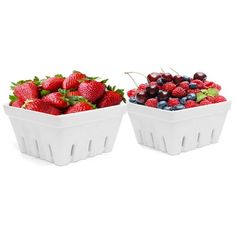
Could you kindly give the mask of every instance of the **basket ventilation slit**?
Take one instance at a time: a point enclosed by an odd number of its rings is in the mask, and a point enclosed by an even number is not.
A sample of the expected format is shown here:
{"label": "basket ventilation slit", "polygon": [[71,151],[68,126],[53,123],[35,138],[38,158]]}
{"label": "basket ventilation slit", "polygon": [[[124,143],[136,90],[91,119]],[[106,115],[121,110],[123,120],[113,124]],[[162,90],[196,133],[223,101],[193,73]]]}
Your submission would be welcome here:
{"label": "basket ventilation slit", "polygon": [[108,143],[108,136],[106,136],[104,142],[104,148],[106,148]]}
{"label": "basket ventilation slit", "polygon": [[24,137],[22,135],[21,139],[22,145],[22,152],[26,153],[26,145]]}
{"label": "basket ventilation slit", "polygon": [[48,146],[51,159],[51,160],[54,164],[53,154],[52,149],[50,143]]}
{"label": "basket ventilation slit", "polygon": [[187,137],[183,136],[182,141],[182,147],[185,147],[185,144],[186,138]]}
{"label": "basket ventilation slit", "polygon": [[199,131],[197,138],[197,146],[199,146],[200,140],[200,136],[201,136]]}
{"label": "basket ventilation slit", "polygon": [[167,152],[167,148],[165,138],[166,137],[162,136],[162,140],[163,144],[164,152]]}
{"label": "basket ventilation slit", "polygon": [[88,152],[91,152],[92,142],[92,140],[90,140],[88,146]]}
{"label": "basket ventilation slit", "polygon": [[212,128],[211,137],[211,142],[214,140],[215,132],[214,128],[213,130]]}
{"label": "basket ventilation slit", "polygon": [[152,147],[155,147],[154,139],[152,131],[150,134],[152,145]]}
{"label": "basket ventilation slit", "polygon": [[39,149],[38,142],[39,141],[35,140],[35,146],[36,154],[40,159],[40,154]]}
{"label": "basket ventilation slit", "polygon": [[71,147],[71,151],[70,154],[72,158],[74,155],[75,144],[74,143]]}
{"label": "basket ventilation slit", "polygon": [[145,143],[143,141],[143,138],[141,130],[137,131],[139,132],[140,142],[141,144]]}

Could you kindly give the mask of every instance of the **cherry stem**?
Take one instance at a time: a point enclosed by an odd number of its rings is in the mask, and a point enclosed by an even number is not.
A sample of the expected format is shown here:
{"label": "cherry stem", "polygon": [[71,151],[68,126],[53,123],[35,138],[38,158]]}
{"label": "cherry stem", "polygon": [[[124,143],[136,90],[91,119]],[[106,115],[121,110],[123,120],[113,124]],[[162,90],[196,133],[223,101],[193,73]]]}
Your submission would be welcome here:
{"label": "cherry stem", "polygon": [[130,74],[135,73],[133,74],[138,74],[146,78],[147,78],[145,75],[139,72],[124,72],[124,74],[127,74],[131,79],[134,83],[137,88],[138,86],[138,85],[134,79]]}
{"label": "cherry stem", "polygon": [[178,75],[180,74],[177,72],[177,71],[170,67],[170,71],[171,70]]}
{"label": "cherry stem", "polygon": [[162,73],[164,73],[166,72],[162,69],[164,68],[161,68]]}

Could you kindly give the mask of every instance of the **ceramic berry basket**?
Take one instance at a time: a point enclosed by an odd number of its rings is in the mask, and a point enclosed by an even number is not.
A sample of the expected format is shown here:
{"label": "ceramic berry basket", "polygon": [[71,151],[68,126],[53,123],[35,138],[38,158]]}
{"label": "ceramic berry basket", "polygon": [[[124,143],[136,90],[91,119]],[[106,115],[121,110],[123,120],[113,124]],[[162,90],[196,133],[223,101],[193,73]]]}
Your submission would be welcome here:
{"label": "ceramic berry basket", "polygon": [[21,152],[50,162],[55,164],[61,166],[106,152],[110,152],[112,150],[121,121],[122,117],[126,110],[126,105],[119,105],[95,110],[69,114],[66,115],[54,116],[43,113],[17,108],[6,105],[4,107],[6,113],[9,117],[15,133],[19,146]]}
{"label": "ceramic berry basket", "polygon": [[231,102],[228,101],[224,102],[177,111],[167,111],[130,103],[128,105],[128,113],[130,117],[138,143],[172,155],[177,155],[183,152],[214,143],[218,142],[227,113],[231,106]]}

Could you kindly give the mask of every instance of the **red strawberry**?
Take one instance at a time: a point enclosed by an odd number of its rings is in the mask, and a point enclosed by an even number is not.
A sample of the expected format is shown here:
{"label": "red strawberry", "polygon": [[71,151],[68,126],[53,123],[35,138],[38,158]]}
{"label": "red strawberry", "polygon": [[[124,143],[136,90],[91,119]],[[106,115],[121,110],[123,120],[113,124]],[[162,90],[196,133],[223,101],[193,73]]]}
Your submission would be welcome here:
{"label": "red strawberry", "polygon": [[83,82],[82,82],[79,86],[78,90],[81,95],[82,96],[89,100],[89,101],[94,102],[98,100],[98,99],[102,97],[105,92],[105,85],[104,83],[93,80],[87,80]]}
{"label": "red strawberry", "polygon": [[218,103],[222,102],[227,101],[225,97],[220,95],[219,95],[215,97],[214,98],[214,103]]}
{"label": "red strawberry", "polygon": [[128,97],[135,97],[136,93],[136,89],[132,89],[127,92]]}
{"label": "red strawberry", "polygon": [[11,106],[21,108],[23,106],[24,102],[20,100],[17,100],[15,101],[10,104]]}
{"label": "red strawberry", "polygon": [[198,104],[203,105],[208,105],[213,103],[211,102],[206,98],[204,99]]}
{"label": "red strawberry", "polygon": [[64,79],[65,78],[61,75],[54,75],[56,76],[45,79],[42,83],[42,88],[45,90],[50,90],[52,92],[57,91],[60,87],[61,89]]}
{"label": "red strawberry", "polygon": [[21,81],[16,84],[14,84],[15,86],[13,87],[14,91],[13,90],[14,95],[18,97],[18,99],[24,101],[28,99],[32,99],[37,98],[39,97],[39,93],[38,88],[33,81],[29,81],[23,82],[25,81]]}
{"label": "red strawberry", "polygon": [[155,98],[151,98],[149,99],[145,102],[145,106],[157,108],[157,106],[158,100]]}
{"label": "red strawberry", "polygon": [[179,86],[180,87],[184,89],[184,90],[188,90],[189,88],[189,82],[185,81],[184,81],[180,83]]}
{"label": "red strawberry", "polygon": [[141,84],[138,86],[138,90],[142,90],[146,89],[148,85],[146,84]]}
{"label": "red strawberry", "polygon": [[192,83],[196,83],[197,84],[197,88],[202,89],[207,87],[205,86],[204,82],[198,79],[195,79],[190,82]]}
{"label": "red strawberry", "polygon": [[63,81],[62,88],[67,90],[70,89],[78,89],[78,87],[81,81],[86,78],[86,75],[81,73],[82,72],[74,71],[73,72],[73,73]]}
{"label": "red strawberry", "polygon": [[179,104],[180,104],[179,99],[177,98],[169,98],[168,102],[168,106],[173,107]]}
{"label": "red strawberry", "polygon": [[191,100],[187,100],[185,104],[186,109],[187,108],[191,108],[199,106],[195,101]]}
{"label": "red strawberry", "polygon": [[34,99],[30,100],[26,100],[24,105],[23,106],[24,109],[40,112],[41,112],[53,115],[60,115],[61,113],[62,112],[58,109],[54,107],[40,99]]}
{"label": "red strawberry", "polygon": [[173,91],[176,87],[177,86],[173,83],[171,82],[167,82],[169,83],[165,83],[162,87],[162,90],[169,92]]}
{"label": "red strawberry", "polygon": [[172,96],[175,97],[181,98],[182,97],[186,96],[186,92],[183,88],[179,87],[176,87],[172,92]]}
{"label": "red strawberry", "polygon": [[80,96],[80,95],[79,91],[75,90],[77,91],[70,91],[67,93],[67,97],[76,96]]}
{"label": "red strawberry", "polygon": [[84,111],[91,110],[95,108],[92,106],[93,105],[85,101],[80,101],[82,102],[79,102],[74,105],[69,107],[65,113],[66,114],[74,113]]}
{"label": "red strawberry", "polygon": [[43,101],[48,103],[49,104],[58,108],[62,108],[61,109],[65,108],[69,105],[65,98],[65,97],[62,93],[58,92],[55,92],[51,93],[47,95],[42,98]]}
{"label": "red strawberry", "polygon": [[198,89],[188,89],[187,91],[188,95],[189,93],[193,93],[196,94],[200,92],[201,90],[197,88]]}
{"label": "red strawberry", "polygon": [[124,91],[120,89],[116,90],[115,91],[115,87],[111,88],[112,87],[108,86],[108,91],[106,91],[104,95],[99,101],[97,106],[100,108],[108,107],[111,106],[118,105],[120,104],[123,99],[124,101],[123,94],[124,96]]}

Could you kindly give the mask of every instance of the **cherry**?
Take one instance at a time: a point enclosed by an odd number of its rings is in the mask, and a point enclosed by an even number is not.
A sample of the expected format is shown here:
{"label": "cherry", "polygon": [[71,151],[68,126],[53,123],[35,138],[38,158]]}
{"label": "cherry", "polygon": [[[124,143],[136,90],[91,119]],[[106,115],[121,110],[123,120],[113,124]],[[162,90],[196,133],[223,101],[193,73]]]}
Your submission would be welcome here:
{"label": "cherry", "polygon": [[173,78],[175,84],[178,84],[183,81],[183,77],[179,75],[175,75]]}
{"label": "cherry", "polygon": [[162,77],[164,81],[165,82],[171,82],[173,80],[173,76],[169,73],[164,73],[163,75],[162,73]]}
{"label": "cherry", "polygon": [[167,91],[159,90],[157,94],[159,102],[160,101],[167,101],[168,100],[170,95]]}
{"label": "cherry", "polygon": [[146,88],[148,96],[151,98],[153,98],[157,96],[157,93],[159,89],[157,85],[157,83],[153,82],[151,82],[147,88]]}
{"label": "cherry", "polygon": [[162,77],[162,73],[153,72],[151,73],[147,76],[147,80],[149,83],[152,82],[156,82],[157,80],[158,79]]}
{"label": "cherry", "polygon": [[138,90],[136,93],[136,99],[137,103],[142,104],[144,104],[148,98],[147,93],[147,91],[145,90]]}
{"label": "cherry", "polygon": [[193,77],[195,79],[202,80],[200,81],[205,81],[207,79],[207,75],[202,72],[196,72]]}

